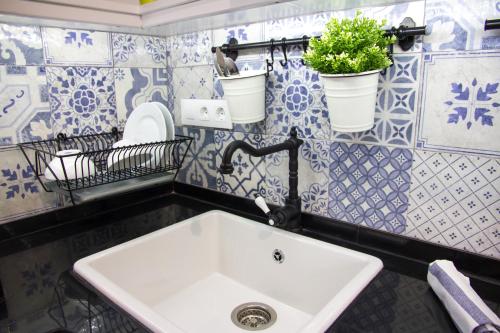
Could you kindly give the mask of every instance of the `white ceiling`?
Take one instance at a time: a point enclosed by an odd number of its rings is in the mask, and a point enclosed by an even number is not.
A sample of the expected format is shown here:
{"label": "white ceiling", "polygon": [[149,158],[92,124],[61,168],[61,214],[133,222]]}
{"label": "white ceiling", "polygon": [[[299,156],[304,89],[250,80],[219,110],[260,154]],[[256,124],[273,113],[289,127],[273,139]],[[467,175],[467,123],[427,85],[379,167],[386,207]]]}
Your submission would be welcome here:
{"label": "white ceiling", "polygon": [[[413,1],[411,0],[279,0],[226,0],[161,0],[142,6],[137,6],[138,0],[12,0],[6,1],[0,0],[0,21],[11,23],[76,28],[146,34],[162,35],[166,36],[189,32],[237,25],[327,11],[331,11],[370,6],[386,5]],[[65,19],[52,19],[45,16],[39,17],[20,16],[27,7],[22,7],[20,12],[11,13],[4,8],[11,9],[14,2],[31,3],[36,2],[42,5],[56,6],[62,3],[78,10],[88,10],[89,6],[95,9],[105,19],[83,22]],[[130,17],[133,24],[127,26],[122,23]],[[141,21],[138,25],[134,26],[136,20]],[[142,10],[142,16],[136,12]],[[181,16],[182,20],[178,21]]]}

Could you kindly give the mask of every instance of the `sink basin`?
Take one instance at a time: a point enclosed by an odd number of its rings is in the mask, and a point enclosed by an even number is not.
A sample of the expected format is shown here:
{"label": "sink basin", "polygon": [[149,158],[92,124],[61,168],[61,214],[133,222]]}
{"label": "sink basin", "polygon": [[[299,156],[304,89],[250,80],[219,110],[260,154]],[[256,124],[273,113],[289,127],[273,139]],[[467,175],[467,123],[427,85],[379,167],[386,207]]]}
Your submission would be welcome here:
{"label": "sink basin", "polygon": [[[383,267],[382,262],[375,257],[272,227],[222,211],[210,211],[82,259],[74,263],[75,272],[117,305],[130,314],[154,332],[247,332],[243,327],[258,328],[267,327],[260,332],[324,332]],[[239,306],[250,301],[265,304],[239,313],[232,311]]]}

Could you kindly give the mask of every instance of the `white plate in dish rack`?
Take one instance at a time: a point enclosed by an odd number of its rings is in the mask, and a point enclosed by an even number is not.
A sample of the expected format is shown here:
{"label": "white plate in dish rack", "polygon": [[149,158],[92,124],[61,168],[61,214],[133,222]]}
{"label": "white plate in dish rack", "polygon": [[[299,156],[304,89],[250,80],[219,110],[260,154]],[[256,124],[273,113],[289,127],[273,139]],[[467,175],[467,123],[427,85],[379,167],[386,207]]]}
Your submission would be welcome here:
{"label": "white plate in dish rack", "polygon": [[[150,103],[143,103],[133,110],[126,123],[122,141],[127,142],[132,142],[136,144],[140,144],[163,141],[167,140],[167,128],[165,119],[163,113],[157,105]],[[146,149],[121,150],[109,155],[107,163],[109,168],[116,170],[136,166],[154,168],[162,158],[164,153],[162,149],[155,149],[153,146]],[[138,160],[144,162],[137,165]]]}
{"label": "white plate in dish rack", "polygon": [[163,141],[167,140],[167,134],[166,121],[160,108],[152,103],[143,103],[133,110],[133,111],[127,120],[124,130],[123,139],[138,143],[138,144],[145,143]]}
{"label": "white plate in dish rack", "polygon": [[162,112],[163,116],[164,116],[167,129],[167,140],[174,140],[175,138],[175,131],[174,122],[172,117],[169,111],[166,106],[165,107],[162,103],[156,102],[150,102],[153,104],[157,106]]}

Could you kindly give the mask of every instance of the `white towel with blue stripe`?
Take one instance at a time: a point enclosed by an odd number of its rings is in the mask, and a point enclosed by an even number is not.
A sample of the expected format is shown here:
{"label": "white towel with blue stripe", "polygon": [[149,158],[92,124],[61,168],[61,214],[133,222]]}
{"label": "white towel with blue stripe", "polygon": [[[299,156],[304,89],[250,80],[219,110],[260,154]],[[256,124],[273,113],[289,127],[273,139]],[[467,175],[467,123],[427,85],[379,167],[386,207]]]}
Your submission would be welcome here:
{"label": "white towel with blue stripe", "polygon": [[468,277],[459,272],[451,261],[445,260],[436,260],[430,264],[427,276],[427,280],[434,291],[446,308],[455,324],[461,333],[488,333],[486,332],[500,333],[500,321],[498,317],[484,302],[472,288]]}

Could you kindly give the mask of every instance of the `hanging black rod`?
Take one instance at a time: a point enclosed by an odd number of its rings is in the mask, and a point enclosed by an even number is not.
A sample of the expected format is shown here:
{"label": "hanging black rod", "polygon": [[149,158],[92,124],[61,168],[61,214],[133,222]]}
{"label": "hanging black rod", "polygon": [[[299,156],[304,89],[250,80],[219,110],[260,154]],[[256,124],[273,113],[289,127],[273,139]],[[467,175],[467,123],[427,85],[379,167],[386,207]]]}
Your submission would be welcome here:
{"label": "hanging black rod", "polygon": [[484,29],[485,31],[488,30],[500,29],[500,19],[491,19],[489,20],[485,20]]}
{"label": "hanging black rod", "polygon": [[[300,45],[304,43],[304,42],[308,43],[311,37],[305,36],[305,37],[286,39],[281,40],[254,42],[250,43],[238,44],[224,44],[220,47],[221,51],[225,53],[233,51],[250,49],[257,48],[264,48],[273,46],[283,46]],[[421,26],[417,27],[405,27],[393,28],[385,30],[387,36],[396,36],[398,40],[402,40],[408,37],[422,35],[426,35],[426,26]],[[216,46],[211,48],[212,53],[216,53]],[[322,36],[317,36],[314,38],[319,38]]]}

